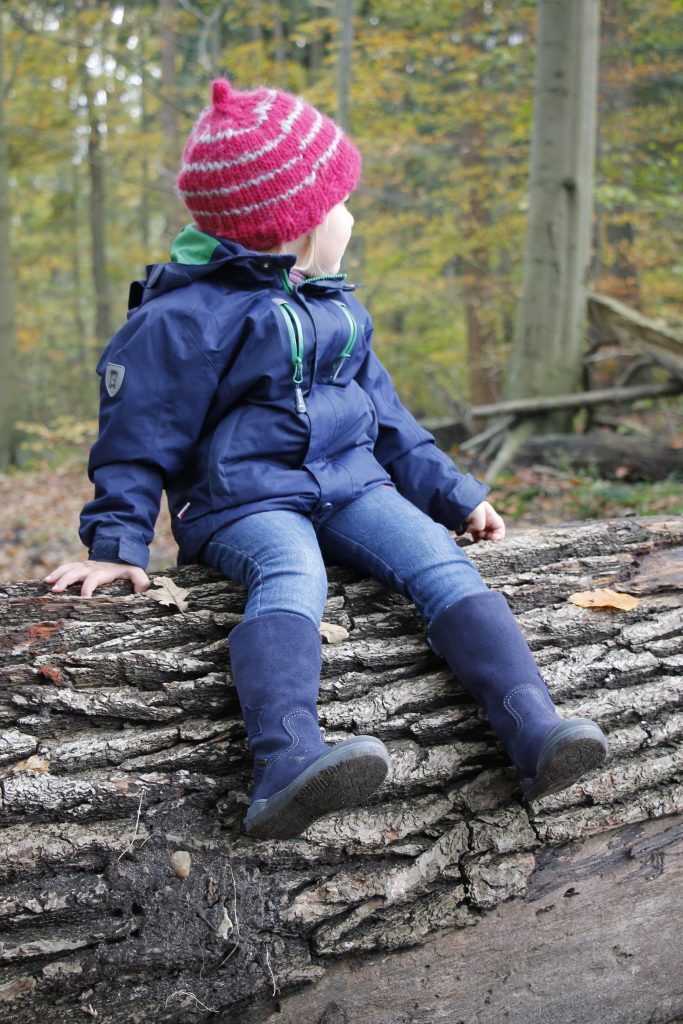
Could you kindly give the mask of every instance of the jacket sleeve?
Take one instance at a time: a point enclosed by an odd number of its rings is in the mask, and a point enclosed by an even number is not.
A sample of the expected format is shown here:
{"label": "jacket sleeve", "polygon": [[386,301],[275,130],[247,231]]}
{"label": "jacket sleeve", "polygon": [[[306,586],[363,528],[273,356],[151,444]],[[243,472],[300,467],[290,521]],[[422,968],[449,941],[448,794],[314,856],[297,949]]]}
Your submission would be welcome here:
{"label": "jacket sleeve", "polygon": [[388,472],[400,493],[436,521],[460,533],[468,516],[477,505],[483,501],[490,488],[469,474],[462,474],[450,458],[437,447],[433,436],[421,427],[409,411],[402,405],[387,371],[370,347],[356,380],[369,396],[376,410],[379,431],[374,451],[377,459]]}
{"label": "jacket sleeve", "polygon": [[[177,315],[169,316],[142,309],[115,335],[99,361],[97,371],[101,378],[99,436],[90,453],[88,474],[95,487],[94,499],[86,504],[81,514],[80,536],[93,560],[120,562],[146,568],[165,481],[179,471],[194,448],[217,384],[216,370],[193,338],[193,325]],[[107,366],[111,366],[110,385],[107,389]],[[117,376],[112,387],[112,371]]]}

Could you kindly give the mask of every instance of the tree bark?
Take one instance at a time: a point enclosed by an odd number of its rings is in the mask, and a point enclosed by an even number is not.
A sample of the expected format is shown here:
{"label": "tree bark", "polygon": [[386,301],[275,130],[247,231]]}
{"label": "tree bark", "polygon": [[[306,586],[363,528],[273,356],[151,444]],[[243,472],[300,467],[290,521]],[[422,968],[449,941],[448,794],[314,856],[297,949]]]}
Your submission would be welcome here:
{"label": "tree bark", "polygon": [[[590,255],[599,22],[599,0],[538,0],[538,51],[535,87],[530,186],[530,205],[525,246],[523,285],[506,388],[507,398],[563,394],[575,390],[580,380],[586,306],[585,287]],[[555,414],[551,421],[555,430],[567,430],[567,414]],[[531,427],[537,434],[549,430],[549,422],[540,421]]]}
{"label": "tree bark", "polygon": [[[422,623],[412,606],[373,581],[333,568],[325,619],[349,631],[343,642],[325,645],[319,716],[333,742],[358,730],[383,737],[393,757],[390,778],[369,807],[321,820],[297,841],[254,843],[240,833],[250,778],[244,733],[228,668],[224,636],[241,618],[245,592],[201,566],[169,573],[190,595],[185,615],[117,584],[93,599],[51,595],[42,583],[0,584],[0,608],[7,630],[0,644],[2,804],[0,1022],[56,1024],[89,1016],[107,1024],[217,1020],[232,1024],[310,1020],[316,1024],[425,1024],[432,1021],[592,1022],[599,1002],[603,1024],[672,1020],[683,1005],[676,933],[680,919],[680,851],[683,828],[683,678],[683,517],[587,523],[521,533],[501,544],[467,548],[488,583],[507,595],[563,714],[592,716],[610,734],[608,765],[566,791],[525,806],[511,768],[477,709],[428,648]],[[640,599],[632,612],[585,610],[567,601],[570,594],[598,587],[624,590]],[[176,850],[191,854],[190,874],[180,878],[169,865]],[[577,991],[588,994],[583,1017],[578,1012]]]}
{"label": "tree bark", "polygon": [[16,357],[16,342],[14,288],[10,242],[9,161],[5,120],[4,21],[4,12],[0,9],[0,473],[13,460],[15,444],[15,422],[17,418]]}

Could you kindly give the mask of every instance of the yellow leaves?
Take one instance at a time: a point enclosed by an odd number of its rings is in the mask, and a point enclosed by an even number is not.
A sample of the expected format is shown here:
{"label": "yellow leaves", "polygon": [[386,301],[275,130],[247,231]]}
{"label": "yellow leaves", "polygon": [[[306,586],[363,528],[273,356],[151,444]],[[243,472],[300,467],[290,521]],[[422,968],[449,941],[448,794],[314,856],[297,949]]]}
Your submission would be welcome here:
{"label": "yellow leaves", "polygon": [[49,760],[39,755],[31,755],[27,760],[18,762],[13,768],[14,774],[24,771],[49,772]]}
{"label": "yellow leaves", "polygon": [[574,593],[567,599],[572,603],[580,607],[592,609],[598,608],[623,611],[630,611],[636,608],[638,604],[638,599],[629,594],[617,592],[609,589],[599,588],[592,590]]}
{"label": "yellow leaves", "polygon": [[147,596],[164,606],[175,607],[184,615],[188,608],[187,598],[190,593],[186,590],[181,588],[169,577],[154,577],[152,582],[161,589],[155,590],[151,589],[147,591]]}

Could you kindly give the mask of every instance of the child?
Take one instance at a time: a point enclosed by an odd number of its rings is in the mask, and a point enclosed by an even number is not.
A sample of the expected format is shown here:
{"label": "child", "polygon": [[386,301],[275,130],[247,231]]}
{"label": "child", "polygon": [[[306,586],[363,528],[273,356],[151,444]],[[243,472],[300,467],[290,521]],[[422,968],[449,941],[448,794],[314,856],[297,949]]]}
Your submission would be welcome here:
{"label": "child", "polygon": [[96,495],[83,509],[80,536],[89,549],[89,561],[62,565],[45,578],[56,593],[81,580],[84,597],[113,579],[129,579],[138,593],[150,586],[144,571],[162,492],[166,488],[181,564],[199,560],[242,582],[249,591],[243,620],[229,636],[232,675],[242,708],[255,770],[253,797],[246,819],[247,832],[257,838],[293,838],[326,812],[365,802],[382,782],[388,769],[388,751],[377,738],[359,736],[330,747],[320,737],[316,708],[321,658],[320,623],[328,589],[323,558],[371,574],[413,601],[426,621],[430,643],[481,705],[519,772],[527,799],[563,788],[605,760],[606,739],[590,720],[561,720],[503,596],[491,592],[445,529],[468,530],[475,539],[502,540],[504,522],[485,498],[488,488],[457,469],[400,403],[386,370],[371,350],[372,320],[338,270],[354,224],[346,203],[360,176],[360,154],[334,123],[300,99],[270,88],[241,93],[219,79],[185,146],[177,187],[194,220],[173,243],[172,262],[149,268],[147,279],[132,286],[128,322],[111,341],[97,368],[102,379],[100,431],[88,464]]}

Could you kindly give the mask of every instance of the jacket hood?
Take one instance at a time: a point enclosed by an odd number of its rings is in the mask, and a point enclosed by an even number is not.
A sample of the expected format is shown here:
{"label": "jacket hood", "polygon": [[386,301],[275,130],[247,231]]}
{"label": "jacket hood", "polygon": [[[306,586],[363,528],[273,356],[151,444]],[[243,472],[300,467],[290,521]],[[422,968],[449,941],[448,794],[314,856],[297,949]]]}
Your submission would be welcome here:
{"label": "jacket hood", "polygon": [[[287,277],[296,257],[289,254],[275,254],[252,251],[233,241],[217,237],[201,231],[191,223],[178,234],[171,248],[171,262],[148,265],[146,279],[132,282],[130,289],[128,307],[129,316],[140,307],[159,296],[183,287],[214,274],[230,274],[247,279],[252,283],[261,283],[267,286],[276,284],[283,270]],[[351,290],[355,287],[344,283],[344,274],[331,278],[315,279],[314,283],[321,288]]]}

